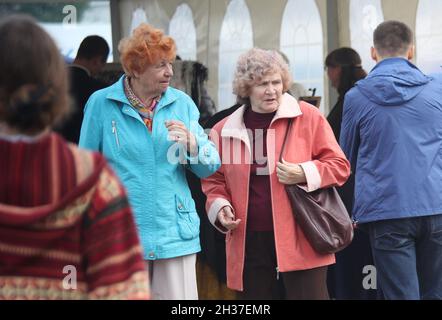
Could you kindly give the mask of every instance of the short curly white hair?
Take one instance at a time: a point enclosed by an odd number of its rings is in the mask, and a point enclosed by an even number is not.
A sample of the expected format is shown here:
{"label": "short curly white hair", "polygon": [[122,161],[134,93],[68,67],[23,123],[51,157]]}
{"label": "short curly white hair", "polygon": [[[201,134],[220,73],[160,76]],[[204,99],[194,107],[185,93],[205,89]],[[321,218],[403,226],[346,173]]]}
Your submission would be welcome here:
{"label": "short curly white hair", "polygon": [[258,48],[253,48],[240,56],[238,60],[233,82],[233,92],[237,97],[238,103],[245,103],[249,102],[250,91],[253,85],[257,83],[265,76],[269,74],[278,73],[281,75],[283,86],[283,92],[287,92],[291,85],[292,81],[288,65],[280,54],[275,50],[266,50]]}

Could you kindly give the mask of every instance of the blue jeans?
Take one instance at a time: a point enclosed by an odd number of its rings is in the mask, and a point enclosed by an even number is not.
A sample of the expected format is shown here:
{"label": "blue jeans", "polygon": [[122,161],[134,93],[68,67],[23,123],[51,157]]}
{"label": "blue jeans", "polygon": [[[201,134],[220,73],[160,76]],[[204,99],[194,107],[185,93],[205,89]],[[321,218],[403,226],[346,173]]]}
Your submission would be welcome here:
{"label": "blue jeans", "polygon": [[369,232],[375,266],[377,271],[377,279],[378,289],[382,290],[385,299],[417,300],[422,299],[442,299],[442,214],[430,216],[378,221],[367,224]]}

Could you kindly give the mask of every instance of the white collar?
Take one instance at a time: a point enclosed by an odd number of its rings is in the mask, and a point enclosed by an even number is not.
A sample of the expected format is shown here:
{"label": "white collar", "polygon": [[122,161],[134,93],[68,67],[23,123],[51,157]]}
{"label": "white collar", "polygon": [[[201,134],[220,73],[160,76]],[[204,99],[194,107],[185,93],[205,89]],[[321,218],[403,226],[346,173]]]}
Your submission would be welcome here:
{"label": "white collar", "polygon": [[69,66],[79,68],[85,71],[88,75],[89,76],[91,76],[91,74],[89,70],[85,67],[81,65],[76,64],[72,64]]}
{"label": "white collar", "polygon": [[44,137],[51,131],[47,129],[36,135],[28,135],[19,133],[15,134],[8,134],[4,132],[3,133],[2,127],[4,130],[5,126],[5,125],[0,123],[0,140],[2,140],[14,143],[16,142],[35,143],[37,142]]}

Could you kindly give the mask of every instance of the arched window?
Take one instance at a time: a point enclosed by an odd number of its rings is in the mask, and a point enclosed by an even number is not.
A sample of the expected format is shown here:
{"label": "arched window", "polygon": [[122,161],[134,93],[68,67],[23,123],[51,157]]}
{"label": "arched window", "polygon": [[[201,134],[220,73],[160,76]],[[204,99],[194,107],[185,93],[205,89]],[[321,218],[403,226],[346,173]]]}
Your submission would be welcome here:
{"label": "arched window", "polygon": [[0,17],[5,17],[14,14],[27,14],[33,16],[39,24],[42,27],[48,32],[55,41],[66,62],[70,63],[74,60],[81,42],[85,37],[93,34],[98,35],[104,38],[110,47],[110,53],[107,61],[113,62],[113,55],[110,1],[90,1],[70,4],[59,1],[0,1]]}
{"label": "arched window", "polygon": [[280,36],[280,49],[288,58],[294,82],[302,84],[307,89],[311,89],[315,88],[317,90],[315,95],[324,97],[323,43],[323,35],[321,19],[315,0],[289,0],[286,5],[282,20]]}
{"label": "arched window", "polygon": [[175,12],[170,22],[169,27],[169,35],[173,37],[176,43],[177,47],[177,54],[184,60],[191,60],[195,61],[197,57],[196,28],[194,24],[193,15],[190,7],[186,4],[182,4],[177,7]]}
{"label": "arched window", "polygon": [[378,24],[382,23],[384,19],[380,0],[350,0],[350,23],[351,45],[361,56],[363,68],[368,72],[374,67],[375,63],[371,58],[370,49],[373,44],[373,32]]}
{"label": "arched window", "polygon": [[145,10],[141,8],[136,8],[132,13],[131,27],[129,35],[132,35],[133,30],[137,28],[141,23],[149,23],[147,17]]}
{"label": "arched window", "polygon": [[442,55],[442,1],[438,0],[420,0],[417,12],[416,27],[416,52],[417,64],[425,73],[442,72],[441,67],[442,63],[441,59]]}
{"label": "arched window", "polygon": [[232,83],[237,60],[242,53],[253,47],[253,33],[250,15],[248,8],[244,0],[232,0],[229,4],[222,24],[220,36],[219,51],[218,92],[218,110],[222,110],[231,106],[236,102],[236,98],[232,93]]}

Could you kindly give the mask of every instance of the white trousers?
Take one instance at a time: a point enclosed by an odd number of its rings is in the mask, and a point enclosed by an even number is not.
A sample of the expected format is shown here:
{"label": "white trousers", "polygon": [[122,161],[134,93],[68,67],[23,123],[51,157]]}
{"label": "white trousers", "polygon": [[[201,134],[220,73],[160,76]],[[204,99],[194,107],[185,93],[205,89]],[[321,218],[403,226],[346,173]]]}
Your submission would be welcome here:
{"label": "white trousers", "polygon": [[196,277],[196,254],[190,254],[192,255],[183,256],[175,258],[146,261],[146,266],[149,272],[151,288],[151,296],[153,300],[198,300],[197,284]]}

